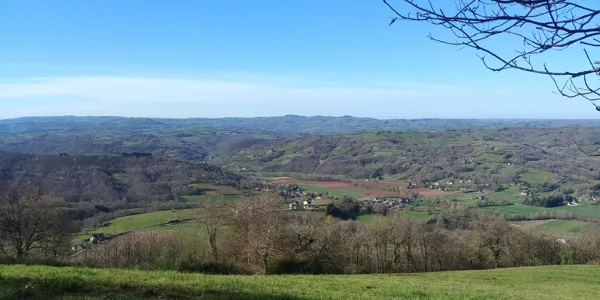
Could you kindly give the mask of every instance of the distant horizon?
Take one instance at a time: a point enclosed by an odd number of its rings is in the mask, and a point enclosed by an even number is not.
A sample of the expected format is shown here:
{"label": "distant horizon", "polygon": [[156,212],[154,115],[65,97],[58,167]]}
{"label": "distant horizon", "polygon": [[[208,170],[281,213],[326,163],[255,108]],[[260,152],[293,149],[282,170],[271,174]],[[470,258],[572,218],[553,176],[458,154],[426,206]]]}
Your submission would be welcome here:
{"label": "distant horizon", "polygon": [[383,121],[396,120],[510,120],[543,121],[589,121],[596,120],[600,121],[598,118],[522,118],[516,117],[494,118],[462,118],[440,117],[408,118],[383,118],[364,116],[340,115],[341,116],[331,115],[307,115],[285,114],[283,115],[259,116],[237,117],[204,117],[200,116],[196,117],[162,117],[140,116],[99,115],[33,115],[8,118],[0,118],[1,121],[35,118],[65,118],[69,117],[80,118],[114,118],[137,119],[173,119],[177,120],[194,119],[258,119],[291,117],[314,118],[320,117],[327,118],[345,118],[370,119]]}

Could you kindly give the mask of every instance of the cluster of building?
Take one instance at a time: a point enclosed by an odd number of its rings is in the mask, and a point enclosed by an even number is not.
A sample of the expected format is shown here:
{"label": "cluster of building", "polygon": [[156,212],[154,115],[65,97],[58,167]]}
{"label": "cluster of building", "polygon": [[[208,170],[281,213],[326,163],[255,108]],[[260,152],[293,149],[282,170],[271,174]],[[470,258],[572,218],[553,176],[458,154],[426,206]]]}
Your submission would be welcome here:
{"label": "cluster of building", "polygon": [[392,198],[380,198],[374,197],[372,198],[361,198],[357,200],[362,201],[369,201],[373,203],[381,203],[385,205],[386,207],[391,209],[394,208],[404,208],[408,205],[410,204],[410,199]]}

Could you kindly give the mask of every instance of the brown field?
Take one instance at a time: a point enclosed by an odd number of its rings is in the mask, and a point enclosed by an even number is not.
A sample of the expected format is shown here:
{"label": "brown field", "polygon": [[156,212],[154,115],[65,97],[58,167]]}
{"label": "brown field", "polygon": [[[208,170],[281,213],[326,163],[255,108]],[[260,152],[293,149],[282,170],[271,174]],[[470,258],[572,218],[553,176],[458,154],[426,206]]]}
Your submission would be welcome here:
{"label": "brown field", "polygon": [[289,177],[278,177],[271,180],[272,183],[289,183],[304,184],[308,184],[323,187],[337,189],[352,189],[356,187],[346,183],[337,181],[311,181],[299,180]]}
{"label": "brown field", "polygon": [[422,188],[412,188],[414,189],[410,189],[410,191],[418,192],[420,196],[437,196],[441,195],[454,194],[458,192],[450,192],[437,190]]}
{"label": "brown field", "polygon": [[[308,184],[321,187],[336,189],[351,190],[356,193],[374,197],[403,197],[404,195],[394,191],[381,190],[381,188],[389,188],[398,187],[401,185],[391,182],[378,182],[358,181],[353,181],[354,185],[338,181],[314,181],[300,180],[290,177],[280,177],[271,179],[271,183],[277,183],[281,184],[285,183]],[[364,190],[359,190],[360,188],[364,188]]]}
{"label": "brown field", "polygon": [[[352,185],[344,182],[336,181],[312,181],[300,180],[290,177],[278,177],[271,179],[271,183],[287,183],[308,184],[323,187],[337,189],[347,189],[366,188],[363,190],[355,190],[356,193],[364,194],[369,196],[378,197],[403,197],[401,193],[385,190],[385,189],[405,187],[407,183],[403,182],[369,181],[354,180]],[[420,188],[413,188],[406,191],[418,192],[420,196],[435,196],[459,193],[455,192],[441,191],[432,189]]]}
{"label": "brown field", "polygon": [[395,192],[380,190],[371,189],[367,190],[357,190],[356,192],[358,193],[376,197],[383,197],[398,198],[403,197],[403,195],[399,193]]}
{"label": "brown field", "polygon": [[532,221],[522,221],[512,222],[513,226],[518,227],[522,229],[531,229],[536,227],[537,226],[538,226],[554,220],[534,220]]}
{"label": "brown field", "polygon": [[355,180],[351,183],[354,185],[368,189],[384,189],[382,190],[388,189],[407,188],[408,183],[406,182],[401,181],[397,182],[381,181],[371,181],[359,180]]}

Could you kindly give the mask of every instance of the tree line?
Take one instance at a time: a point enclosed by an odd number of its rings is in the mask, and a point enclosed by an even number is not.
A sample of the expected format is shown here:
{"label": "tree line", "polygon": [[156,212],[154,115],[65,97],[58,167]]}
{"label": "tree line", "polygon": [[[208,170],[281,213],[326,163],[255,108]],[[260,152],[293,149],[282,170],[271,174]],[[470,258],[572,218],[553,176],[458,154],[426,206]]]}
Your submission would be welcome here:
{"label": "tree line", "polygon": [[600,259],[600,227],[592,227],[575,239],[561,240],[550,234],[524,231],[511,225],[502,215],[472,210],[450,202],[439,217],[426,222],[416,221],[394,211],[367,224],[339,219],[331,216],[324,217],[322,212],[292,213],[281,208],[283,203],[278,194],[260,193],[231,203],[207,202],[200,205],[196,226],[202,230],[195,238],[177,232],[141,233],[108,242],[88,251],[75,263],[89,266],[158,269],[171,269],[194,272],[237,274],[338,274],[447,271],[542,265],[592,263]]}

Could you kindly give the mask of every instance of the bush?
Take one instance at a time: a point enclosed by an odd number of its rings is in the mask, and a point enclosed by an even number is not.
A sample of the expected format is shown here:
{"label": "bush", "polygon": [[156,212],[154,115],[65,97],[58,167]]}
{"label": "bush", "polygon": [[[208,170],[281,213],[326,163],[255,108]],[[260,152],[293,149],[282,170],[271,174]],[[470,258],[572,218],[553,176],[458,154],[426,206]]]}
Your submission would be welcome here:
{"label": "bush", "polygon": [[249,272],[236,265],[235,263],[227,261],[199,261],[191,259],[187,259],[179,262],[176,268],[177,271],[184,272],[190,272],[208,274],[219,274],[232,275],[236,274],[240,275],[251,274]]}
{"label": "bush", "polygon": [[284,258],[277,258],[269,260],[267,264],[267,269],[269,274],[298,274],[303,273],[303,263],[299,262],[295,257],[286,257]]}

